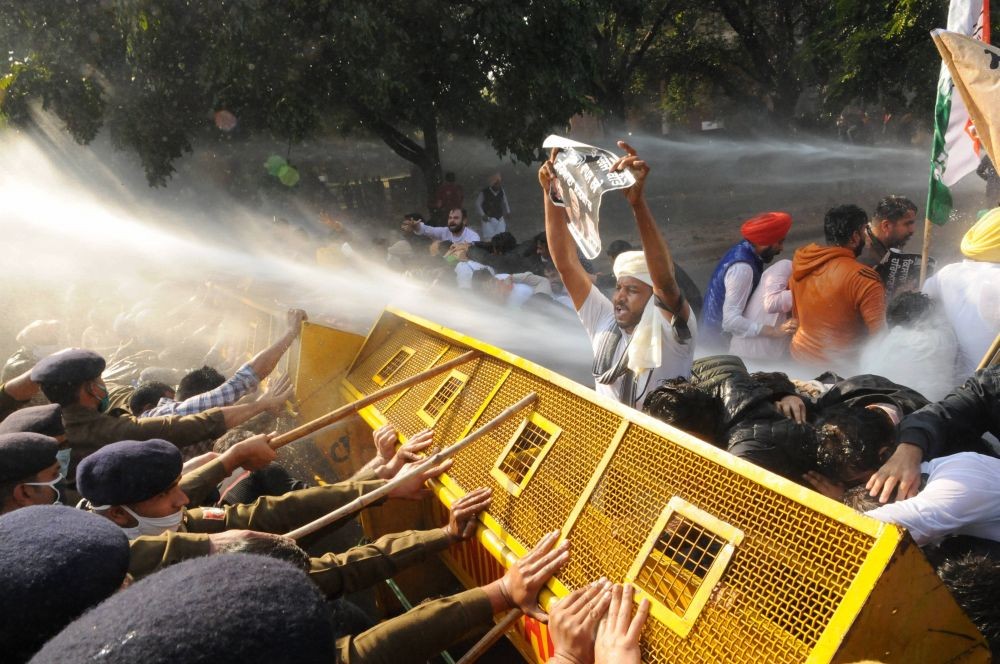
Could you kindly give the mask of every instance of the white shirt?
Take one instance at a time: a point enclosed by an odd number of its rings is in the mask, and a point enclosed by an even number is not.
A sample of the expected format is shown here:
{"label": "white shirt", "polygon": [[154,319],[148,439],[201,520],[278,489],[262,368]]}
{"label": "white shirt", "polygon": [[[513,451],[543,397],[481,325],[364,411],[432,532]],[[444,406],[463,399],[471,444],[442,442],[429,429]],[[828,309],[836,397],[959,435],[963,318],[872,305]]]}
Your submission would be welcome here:
{"label": "white shirt", "polygon": [[953,385],[960,385],[974,372],[1000,330],[1000,264],[967,260],[962,262],[946,265],[935,275],[927,279],[923,287],[923,292],[943,306],[944,313],[954,330],[958,343],[958,348]]}
{"label": "white shirt", "polygon": [[726,275],[726,297],[723,314],[723,329],[733,334],[730,345],[730,353],[746,359],[782,359],[787,353],[791,337],[775,338],[760,336],[760,331],[764,325],[779,326],[789,320],[792,307],[792,295],[787,285],[792,271],[792,261],[784,259],[767,268],[763,273],[758,286],[749,297],[739,319],[752,326],[743,335],[726,328],[726,307],[729,303],[729,276],[735,268],[744,268],[749,278],[748,285],[752,286],[752,269],[745,263],[737,263],[730,267]]}
{"label": "white shirt", "polygon": [[925,488],[913,498],[885,505],[867,512],[867,516],[905,527],[920,546],[936,543],[949,535],[968,535],[1000,542],[1000,459],[974,453],[967,452],[939,458],[921,464],[921,472],[929,475]]}
{"label": "white shirt", "polygon": [[[695,344],[697,336],[697,324],[693,311],[689,314],[687,325],[693,337],[683,345],[677,340],[674,330],[660,311],[657,316],[661,324],[662,358],[661,366],[651,371],[649,375],[640,376],[637,383],[635,404],[628,404],[640,410],[646,394],[660,386],[663,381],[678,377],[690,378]],[[598,352],[603,338],[611,324],[615,322],[613,305],[609,299],[601,293],[597,287],[592,285],[590,293],[577,313],[591,341],[594,353]],[[609,385],[595,383],[595,390],[602,395],[617,399],[621,382],[621,378]],[[623,334],[614,353],[614,362],[618,361],[626,350],[630,335]]]}
{"label": "white shirt", "polygon": [[492,274],[494,273],[493,269],[486,265],[470,260],[458,262],[455,267],[456,280],[458,288],[465,289],[471,289],[472,277],[474,272],[481,270],[487,270]]}
{"label": "white shirt", "polygon": [[414,231],[416,234],[425,236],[440,241],[451,241],[454,243],[470,243],[480,241],[480,235],[466,225],[458,235],[453,234],[447,226],[443,227],[435,227],[419,222]]}
{"label": "white shirt", "polygon": [[762,325],[744,317],[744,311],[753,288],[753,270],[750,265],[744,262],[737,262],[728,268],[724,277],[725,293],[723,308],[722,330],[734,336],[755,336],[759,335]]}

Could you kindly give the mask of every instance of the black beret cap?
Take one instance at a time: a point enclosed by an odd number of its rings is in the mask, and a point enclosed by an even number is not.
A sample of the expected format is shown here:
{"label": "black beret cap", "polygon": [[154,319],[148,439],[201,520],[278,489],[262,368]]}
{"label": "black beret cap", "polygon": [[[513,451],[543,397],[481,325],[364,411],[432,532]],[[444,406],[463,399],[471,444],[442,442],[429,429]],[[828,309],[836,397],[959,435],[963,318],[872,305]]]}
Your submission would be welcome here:
{"label": "black beret cap", "polygon": [[72,385],[79,384],[99,377],[104,370],[106,365],[105,359],[93,351],[82,349],[66,349],[42,359],[32,369],[30,377],[33,382],[42,384],[63,383]]}
{"label": "black beret cap", "polygon": [[85,611],[113,594],[125,579],[129,563],[129,543],[124,531],[110,520],[92,513],[66,506],[44,505],[18,509],[0,517],[0,613],[0,648],[4,661],[24,661],[37,651],[45,642]]}
{"label": "black beret cap", "polygon": [[31,432],[53,437],[64,435],[65,431],[61,416],[62,410],[61,406],[57,404],[43,405],[20,409],[10,415],[0,423],[0,434],[16,432]]}
{"label": "black beret cap", "polygon": [[58,450],[58,443],[51,437],[36,433],[26,432],[0,434],[0,482],[8,482],[26,480],[41,471],[56,463],[56,454]]}
{"label": "black beret cap", "polygon": [[78,492],[95,506],[116,505],[129,505],[146,500],[166,490],[178,479],[182,469],[182,457],[178,447],[164,440],[152,439],[144,441],[123,441],[104,446],[82,460],[76,468],[76,483]]}
{"label": "black beret cap", "polygon": [[336,661],[331,621],[321,594],[305,573],[286,562],[258,555],[230,554],[197,558],[176,564],[145,578],[91,610],[52,639],[37,654],[31,662],[126,664],[173,664],[177,662],[238,662],[242,664],[270,664],[278,662],[325,663]]}

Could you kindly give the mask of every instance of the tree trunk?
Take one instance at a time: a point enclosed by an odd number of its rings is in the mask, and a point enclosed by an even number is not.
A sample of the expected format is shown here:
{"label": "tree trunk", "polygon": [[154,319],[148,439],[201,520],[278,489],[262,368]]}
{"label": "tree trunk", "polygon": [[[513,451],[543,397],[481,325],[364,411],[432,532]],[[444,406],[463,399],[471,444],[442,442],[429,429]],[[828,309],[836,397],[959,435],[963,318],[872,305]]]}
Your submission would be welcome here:
{"label": "tree trunk", "polygon": [[438,188],[442,181],[442,168],[440,154],[438,130],[436,124],[436,118],[430,116],[422,128],[424,137],[424,147],[425,161],[421,168],[424,176],[427,193],[428,207],[434,199]]}

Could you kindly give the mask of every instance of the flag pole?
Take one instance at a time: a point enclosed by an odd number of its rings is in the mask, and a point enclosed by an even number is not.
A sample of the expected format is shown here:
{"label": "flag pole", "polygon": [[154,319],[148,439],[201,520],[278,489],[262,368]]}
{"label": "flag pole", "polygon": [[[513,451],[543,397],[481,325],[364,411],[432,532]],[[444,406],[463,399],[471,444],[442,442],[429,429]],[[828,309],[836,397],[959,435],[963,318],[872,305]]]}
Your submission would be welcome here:
{"label": "flag pole", "polygon": [[922,290],[927,274],[927,268],[929,260],[929,252],[931,241],[933,223],[925,217],[923,233],[922,254],[920,266],[919,279],[919,286]]}

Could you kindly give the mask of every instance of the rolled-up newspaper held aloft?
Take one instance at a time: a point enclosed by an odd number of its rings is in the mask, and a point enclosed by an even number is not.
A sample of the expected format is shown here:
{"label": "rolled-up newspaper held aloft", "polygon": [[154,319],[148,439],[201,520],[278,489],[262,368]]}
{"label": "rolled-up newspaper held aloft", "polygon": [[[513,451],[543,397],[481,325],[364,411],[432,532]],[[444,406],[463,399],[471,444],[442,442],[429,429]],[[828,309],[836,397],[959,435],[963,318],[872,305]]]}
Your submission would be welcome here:
{"label": "rolled-up newspaper held aloft", "polygon": [[612,172],[611,168],[619,157],[607,150],[581,143],[556,135],[551,135],[543,142],[543,149],[560,148],[553,162],[557,178],[552,181],[549,196],[553,203],[566,209],[571,234],[586,258],[593,259],[600,255],[602,245],[599,233],[599,209],[604,192],[627,188],[635,184],[635,177],[628,171]]}

